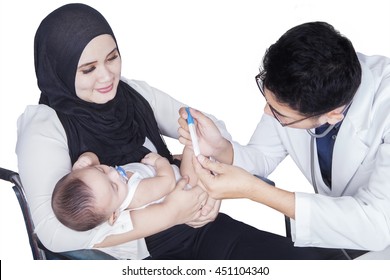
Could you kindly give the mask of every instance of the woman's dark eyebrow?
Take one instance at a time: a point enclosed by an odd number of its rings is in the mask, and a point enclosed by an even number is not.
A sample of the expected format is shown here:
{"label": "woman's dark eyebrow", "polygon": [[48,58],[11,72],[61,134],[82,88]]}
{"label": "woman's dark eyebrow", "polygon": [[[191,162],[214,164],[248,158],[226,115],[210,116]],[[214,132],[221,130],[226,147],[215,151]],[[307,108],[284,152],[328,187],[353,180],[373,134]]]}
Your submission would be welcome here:
{"label": "woman's dark eyebrow", "polygon": [[110,56],[111,54],[118,50],[118,48],[116,47],[109,53],[108,54],[106,57]]}
{"label": "woman's dark eyebrow", "polygon": [[[92,62],[85,63],[79,66],[78,65],[78,69],[79,69],[86,66],[96,63],[96,61],[92,61]],[[117,47],[115,47],[112,51],[108,53],[106,57],[110,56],[110,55],[116,51],[117,51]]]}
{"label": "woman's dark eyebrow", "polygon": [[89,62],[81,65],[77,68],[79,69],[84,67],[95,63],[97,61],[92,61],[94,62]]}

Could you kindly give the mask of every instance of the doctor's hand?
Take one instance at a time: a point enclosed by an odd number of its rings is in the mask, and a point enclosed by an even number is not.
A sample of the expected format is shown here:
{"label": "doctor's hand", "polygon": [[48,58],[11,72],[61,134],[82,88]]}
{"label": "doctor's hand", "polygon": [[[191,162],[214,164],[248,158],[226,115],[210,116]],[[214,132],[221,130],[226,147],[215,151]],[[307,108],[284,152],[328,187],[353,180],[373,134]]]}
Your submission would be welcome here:
{"label": "doctor's hand", "polygon": [[198,183],[202,188],[208,192],[209,196],[215,199],[246,198],[250,198],[252,192],[252,188],[256,186],[259,182],[257,178],[243,169],[235,166],[212,161],[201,155],[197,157],[193,157],[193,165],[199,179]]}
{"label": "doctor's hand", "polygon": [[[197,133],[200,150],[202,155],[209,156],[217,156],[220,150],[226,149],[228,147],[232,144],[222,136],[219,130],[213,121],[208,117],[199,111],[192,108],[190,108],[190,112],[195,122],[196,132]],[[187,122],[188,114],[183,106],[179,111],[180,118],[178,120],[180,127],[178,131],[180,136],[179,138],[179,142],[184,145],[188,146],[192,146],[191,136],[190,135]]]}
{"label": "doctor's hand", "polygon": [[216,200],[210,197],[208,197],[208,198],[205,205],[203,206],[201,210],[200,209],[201,214],[198,218],[187,223],[186,224],[194,228],[202,227],[203,226],[210,222],[214,221],[218,215],[221,204],[221,200]]}

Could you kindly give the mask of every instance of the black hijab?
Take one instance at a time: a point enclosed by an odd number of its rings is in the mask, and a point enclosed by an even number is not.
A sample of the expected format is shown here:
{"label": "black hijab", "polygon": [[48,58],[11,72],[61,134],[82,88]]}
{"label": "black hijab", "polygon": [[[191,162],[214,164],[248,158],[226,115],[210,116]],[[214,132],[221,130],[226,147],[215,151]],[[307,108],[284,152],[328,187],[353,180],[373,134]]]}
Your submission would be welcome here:
{"label": "black hijab", "polygon": [[91,151],[97,154],[101,162],[108,165],[118,165],[133,162],[138,162],[149,150],[144,147],[145,137],[149,138],[157,149],[158,153],[172,161],[172,157],[161,136],[150,104],[137,92],[127,84],[120,80],[115,98],[104,104],[97,104],[84,101],[77,96],[75,90],[75,79],[78,62],[85,47],[93,38],[103,34],[110,34],[116,42],[114,34],[105,18],[96,10],[84,4],[69,4],[59,8],[51,13],[42,21],[36,33],[34,45],[35,70],[41,94],[39,103],[48,105],[55,110],[66,132],[70,156],[73,164],[82,152]]}

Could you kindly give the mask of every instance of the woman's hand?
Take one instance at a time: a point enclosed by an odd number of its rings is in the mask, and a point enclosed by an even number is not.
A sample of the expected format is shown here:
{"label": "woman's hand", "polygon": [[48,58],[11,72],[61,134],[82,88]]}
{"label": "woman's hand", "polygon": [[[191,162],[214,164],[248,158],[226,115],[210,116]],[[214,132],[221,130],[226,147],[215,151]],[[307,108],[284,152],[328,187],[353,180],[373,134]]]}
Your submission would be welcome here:
{"label": "woman's hand", "polygon": [[221,200],[216,200],[210,197],[208,197],[206,204],[202,207],[201,211],[201,215],[196,219],[186,223],[188,225],[195,228],[201,227],[205,225],[210,222],[214,221],[218,215],[221,203]]}
{"label": "woman's hand", "polygon": [[166,196],[163,202],[169,209],[168,215],[172,215],[174,218],[174,225],[183,224],[198,219],[202,215],[201,211],[204,206],[207,202],[208,195],[201,187],[197,186],[190,189],[185,188],[188,182],[188,178],[182,178],[177,184],[174,190]]}
{"label": "woman's hand", "polygon": [[[219,130],[213,121],[202,113],[190,107],[190,112],[195,122],[196,131],[198,138],[199,143],[200,151],[202,155],[214,157],[218,158],[219,154],[231,145],[221,134]],[[180,126],[178,131],[180,136],[179,138],[179,142],[184,145],[188,146],[192,146],[192,143],[188,127],[187,121],[188,115],[184,107],[179,110],[180,117],[178,121]]]}

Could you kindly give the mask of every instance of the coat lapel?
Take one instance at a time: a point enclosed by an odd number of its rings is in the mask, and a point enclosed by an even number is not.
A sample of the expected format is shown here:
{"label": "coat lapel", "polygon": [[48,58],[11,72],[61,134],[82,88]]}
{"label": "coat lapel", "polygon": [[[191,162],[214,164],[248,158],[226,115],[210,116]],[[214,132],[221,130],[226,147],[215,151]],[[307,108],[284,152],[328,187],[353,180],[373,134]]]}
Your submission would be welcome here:
{"label": "coat lapel", "polygon": [[360,137],[364,133],[355,131],[355,130],[351,122],[345,122],[343,125],[343,129],[339,131],[333,153],[332,168],[332,196],[339,196],[341,195],[356,172],[367,154],[369,147],[364,143]]}
{"label": "coat lapel", "polygon": [[374,95],[375,91],[373,87],[373,77],[369,69],[362,65],[362,82],[355,96],[352,104],[342,124],[334,147],[332,165],[332,196],[338,196],[342,194],[350,181],[358,169],[368,152],[369,148],[365,143],[366,133],[368,129],[371,113]]}

